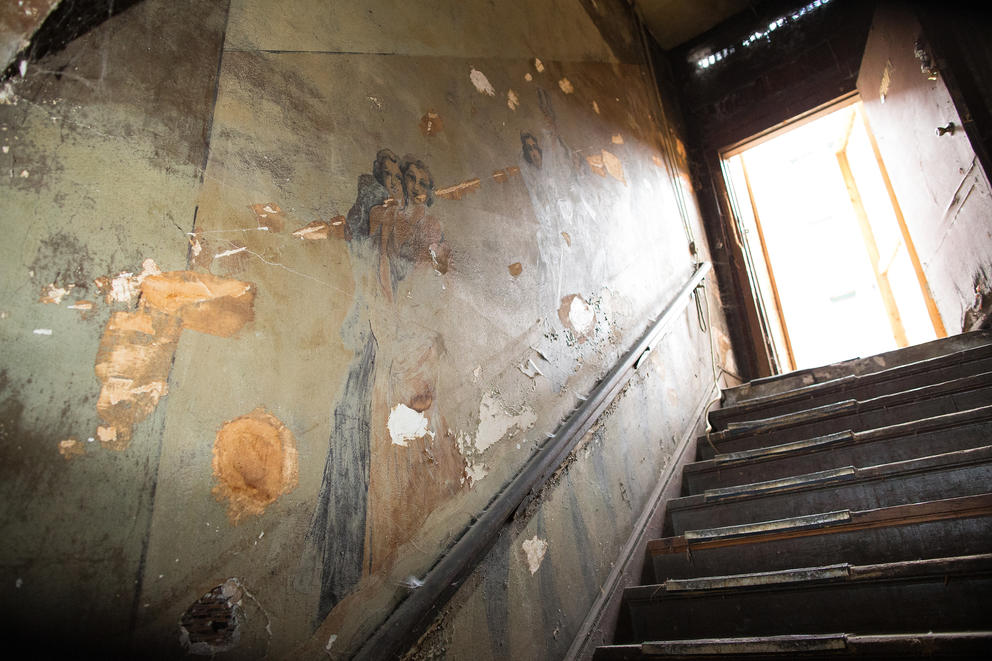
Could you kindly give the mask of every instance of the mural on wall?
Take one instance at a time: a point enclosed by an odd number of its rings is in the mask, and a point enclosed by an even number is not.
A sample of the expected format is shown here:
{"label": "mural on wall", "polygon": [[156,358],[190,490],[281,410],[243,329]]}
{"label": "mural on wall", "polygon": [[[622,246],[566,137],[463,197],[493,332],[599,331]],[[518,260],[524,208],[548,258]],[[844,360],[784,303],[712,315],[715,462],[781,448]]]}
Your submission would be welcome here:
{"label": "mural on wall", "polygon": [[319,495],[307,536],[311,573],[319,562],[320,592],[317,619],[321,621],[339,600],[354,588],[360,577],[386,569],[395,550],[412,536],[435,506],[463,485],[464,462],[436,402],[437,364],[444,347],[437,333],[413,324],[404,297],[397,297],[397,284],[409,278],[431,278],[448,272],[451,252],[439,222],[428,210],[435,200],[435,184],[428,165],[411,155],[401,159],[389,149],[378,151],[371,174],[360,174],[356,199],[347,216],[346,238],[357,270],[355,302],[340,335],[354,352],[342,395],[334,409],[332,431]]}

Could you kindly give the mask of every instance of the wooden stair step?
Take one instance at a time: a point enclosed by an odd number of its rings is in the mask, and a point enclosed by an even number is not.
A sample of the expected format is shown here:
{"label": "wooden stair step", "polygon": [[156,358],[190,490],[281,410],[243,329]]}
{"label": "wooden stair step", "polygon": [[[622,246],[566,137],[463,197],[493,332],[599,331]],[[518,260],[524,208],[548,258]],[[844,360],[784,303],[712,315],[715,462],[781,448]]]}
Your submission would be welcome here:
{"label": "wooden stair step", "polygon": [[864,565],[840,564],[817,567],[803,567],[780,571],[672,580],[659,584],[627,588],[623,594],[630,618],[632,640],[616,642],[828,633],[842,631],[860,634],[889,634],[926,630],[938,632],[980,630],[988,625],[988,610],[992,605],[992,554]]}
{"label": "wooden stair step", "polygon": [[992,331],[982,330],[952,336],[863,358],[856,358],[822,366],[757,379],[723,391],[723,406],[732,406],[748,400],[813,384],[834,380],[850,374],[867,374],[895,367],[992,343]]}
{"label": "wooden stair step", "polygon": [[937,633],[927,631],[919,633],[864,635],[839,633],[723,638],[665,641],[648,641],[640,644],[605,646],[597,648],[593,661],[633,661],[643,659],[657,659],[705,661],[709,659],[747,659],[751,661],[762,661],[770,659],[855,657],[859,659],[938,658],[979,658],[992,648],[992,631],[964,631]]}
{"label": "wooden stair step", "polygon": [[992,481],[992,445],[909,460],[860,468],[850,466],[769,481],[708,490],[703,493],[674,499],[668,503],[664,528],[666,536],[675,536],[687,530],[711,528],[806,515],[841,509],[867,509],[955,497],[981,494]]}
{"label": "wooden stair step", "polygon": [[713,429],[725,429],[730,422],[741,422],[790,413],[849,399],[867,399],[913,389],[940,381],[948,381],[992,370],[992,345],[986,345],[864,375],[850,374],[831,381],[805,386],[792,390],[755,398],[709,412],[709,421]]}
{"label": "wooden stair step", "polygon": [[992,442],[992,405],[964,411],[870,430],[855,432],[850,430],[778,445],[715,455],[710,459],[689,464],[683,468],[682,494],[689,495],[711,489],[778,478],[849,465],[864,466],[894,462],[984,445]]}
{"label": "wooden stair step", "polygon": [[655,582],[715,574],[781,570],[794,566],[809,566],[847,562],[856,564],[889,562],[967,554],[992,553],[992,492],[978,495],[858,511],[844,510],[726,527],[687,531],[683,535],[648,541],[647,551]]}
{"label": "wooden stair step", "polygon": [[992,405],[992,372],[988,372],[863,401],[847,400],[800,412],[737,424],[732,422],[726,430],[712,432],[699,438],[697,442],[697,459],[705,460],[719,454],[772,446],[848,430],[860,431],[900,424]]}

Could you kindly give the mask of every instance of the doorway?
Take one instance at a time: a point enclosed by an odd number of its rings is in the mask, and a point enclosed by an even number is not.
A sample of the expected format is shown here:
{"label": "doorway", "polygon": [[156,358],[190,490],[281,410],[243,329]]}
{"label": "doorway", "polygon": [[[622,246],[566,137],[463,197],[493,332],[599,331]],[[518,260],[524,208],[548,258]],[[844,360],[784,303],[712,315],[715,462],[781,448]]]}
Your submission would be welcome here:
{"label": "doorway", "polygon": [[946,336],[913,243],[859,98],[852,94],[825,109],[721,153],[722,165],[752,286],[777,371],[791,371],[882,352]]}

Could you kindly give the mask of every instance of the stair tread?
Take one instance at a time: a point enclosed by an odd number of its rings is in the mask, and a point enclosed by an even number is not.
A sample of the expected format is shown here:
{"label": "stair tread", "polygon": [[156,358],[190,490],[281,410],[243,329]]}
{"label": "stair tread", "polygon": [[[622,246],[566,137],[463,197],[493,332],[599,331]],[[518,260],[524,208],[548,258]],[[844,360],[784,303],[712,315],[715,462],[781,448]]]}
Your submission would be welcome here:
{"label": "stair tread", "polygon": [[764,408],[799,402],[827,394],[847,391],[926,373],[960,364],[966,364],[992,355],[992,345],[985,345],[890,368],[862,375],[851,374],[828,381],[808,385],[790,390],[752,398],[711,412],[710,421],[716,425],[719,421],[728,419]]}

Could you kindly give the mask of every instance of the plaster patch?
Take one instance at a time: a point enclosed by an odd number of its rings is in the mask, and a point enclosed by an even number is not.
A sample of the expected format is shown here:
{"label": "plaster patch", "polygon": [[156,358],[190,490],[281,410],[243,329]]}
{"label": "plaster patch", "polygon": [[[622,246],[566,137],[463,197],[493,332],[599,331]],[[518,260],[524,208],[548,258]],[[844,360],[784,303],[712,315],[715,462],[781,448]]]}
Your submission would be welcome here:
{"label": "plaster patch", "polygon": [[620,145],[624,144],[624,141],[622,135],[618,133],[612,136],[611,141],[613,144]]}
{"label": "plaster patch", "polygon": [[519,105],[519,98],[517,94],[513,89],[509,89],[507,93],[507,103],[508,107],[511,111],[515,111]]}
{"label": "plaster patch", "polygon": [[257,227],[280,233],[284,228],[287,220],[280,207],[272,202],[267,203],[255,204],[250,206],[256,217]]}
{"label": "plaster patch", "polygon": [[478,463],[466,461],[466,466],[464,470],[464,476],[462,480],[463,485],[467,481],[470,488],[472,487],[483,479],[488,475],[488,471],[482,462]]}
{"label": "plaster patch", "polygon": [[495,90],[483,72],[476,70],[473,66],[470,73],[470,80],[478,91],[489,96],[495,96]]}
{"label": "plaster patch", "polygon": [[534,79],[533,78],[532,76],[529,72],[527,73],[526,73],[524,77],[525,81],[530,82]]}
{"label": "plaster patch", "polygon": [[594,99],[591,104],[593,111],[598,115],[600,114],[600,110],[598,104]]}
{"label": "plaster patch", "polygon": [[387,426],[393,444],[401,446],[408,446],[408,442],[424,436],[434,437],[434,433],[428,429],[429,422],[424,414],[413,409],[401,403],[393,407],[388,418]]}
{"label": "plaster patch", "polygon": [[141,283],[142,300],[150,307],[165,313],[178,316],[182,323],[182,328],[225,337],[232,335],[253,319],[255,287],[248,282],[189,271],[174,271],[148,277]]}
{"label": "plaster patch", "polygon": [[535,58],[534,61],[534,66],[536,70],[536,71],[540,73],[544,71],[545,68],[543,63],[539,58]]}
{"label": "plaster patch", "polygon": [[332,237],[334,238],[347,239],[348,235],[345,216],[334,216],[330,221],[318,220],[313,221],[302,227],[292,232],[292,236],[304,240],[312,241],[317,240],[325,240]]}
{"label": "plaster patch", "polygon": [[569,233],[565,231],[562,231],[561,234],[562,237],[565,241],[568,246],[571,247],[571,238]]}
{"label": "plaster patch", "polygon": [[655,165],[660,168],[664,168],[665,166],[664,162],[662,160],[659,156],[653,154],[652,159],[652,160]]}
{"label": "plaster patch", "polygon": [[521,262],[516,262],[508,266],[508,271],[511,276],[515,277],[519,276],[522,272],[523,268]]}
{"label": "plaster patch", "polygon": [[247,515],[261,515],[267,507],[280,496],[293,490],[298,484],[298,455],[294,436],[282,422],[260,406],[248,414],[225,423],[217,433],[213,450],[213,473],[218,482],[212,491],[218,500],[228,500],[228,518],[234,524]]}
{"label": "plaster patch", "polygon": [[600,176],[605,178],[607,174],[603,159],[602,154],[593,154],[586,157],[586,160],[592,172]]}
{"label": "plaster patch", "polygon": [[548,547],[546,540],[539,539],[536,534],[533,538],[526,540],[522,543],[522,549],[525,555],[528,567],[532,575],[536,573],[540,567],[546,554]]}
{"label": "plaster patch", "polygon": [[90,311],[94,308],[94,304],[92,301],[84,300],[79,300],[71,305],[67,306],[69,310],[72,309],[82,311]]}
{"label": "plaster patch", "polygon": [[539,369],[532,359],[528,359],[525,364],[518,365],[518,369],[525,375],[532,379],[539,375],[543,376],[543,372]]}
{"label": "plaster patch", "polygon": [[107,303],[122,303],[129,304],[138,292],[141,285],[147,277],[161,273],[153,259],[145,259],[142,263],[142,270],[138,275],[123,271],[111,278],[106,276],[95,278],[94,283],[99,290],[106,293],[105,299]]}
{"label": "plaster patch", "polygon": [[574,93],[574,87],[567,77],[563,77],[558,83],[559,87],[564,94],[570,94]]}

